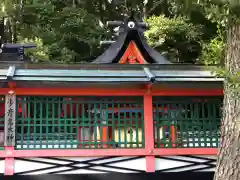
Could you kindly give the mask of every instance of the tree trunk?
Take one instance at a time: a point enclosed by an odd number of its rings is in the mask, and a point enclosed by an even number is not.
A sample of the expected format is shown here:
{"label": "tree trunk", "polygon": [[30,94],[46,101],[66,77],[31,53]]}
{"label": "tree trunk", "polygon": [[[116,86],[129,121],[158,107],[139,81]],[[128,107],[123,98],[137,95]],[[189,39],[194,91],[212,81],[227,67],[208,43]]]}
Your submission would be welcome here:
{"label": "tree trunk", "polygon": [[17,43],[17,28],[16,19],[14,18],[12,18],[12,23],[13,21],[12,28],[13,28],[12,31],[12,39],[13,43]]}
{"label": "tree trunk", "polygon": [[72,0],[72,8],[76,8],[76,1],[74,0]]}
{"label": "tree trunk", "polygon": [[[223,115],[221,133],[221,141],[218,154],[217,166],[214,178],[214,180],[240,180],[240,97],[236,95],[240,93],[233,92],[234,85],[227,81],[224,86],[224,96]],[[232,74],[237,73],[235,72],[240,72],[240,25],[234,25],[229,28],[227,34],[227,43],[225,59],[225,66],[228,71]]]}
{"label": "tree trunk", "polygon": [[12,28],[11,19],[10,21],[8,17],[7,22],[7,26],[8,30],[7,39],[6,37],[5,41],[8,42],[12,43],[13,35]]}
{"label": "tree trunk", "polygon": [[143,4],[143,9],[142,7],[143,15],[143,19],[147,18],[147,3],[142,2]]}

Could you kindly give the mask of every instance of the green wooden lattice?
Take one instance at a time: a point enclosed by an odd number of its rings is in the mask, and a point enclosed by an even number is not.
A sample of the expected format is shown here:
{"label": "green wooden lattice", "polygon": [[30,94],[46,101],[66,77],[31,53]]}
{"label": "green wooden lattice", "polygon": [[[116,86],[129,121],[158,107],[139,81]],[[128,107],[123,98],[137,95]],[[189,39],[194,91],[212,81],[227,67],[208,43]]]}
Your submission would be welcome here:
{"label": "green wooden lattice", "polygon": [[[54,96],[50,97],[42,96],[18,96],[18,106],[22,108],[22,113],[17,116],[16,125],[16,149],[72,149],[81,148],[85,149],[112,148],[144,148],[144,133],[143,110],[143,102],[142,97],[70,97]],[[108,129],[107,134],[107,139],[104,139],[103,132],[104,127]]]}
{"label": "green wooden lattice", "polygon": [[154,97],[153,99],[154,113],[155,144],[156,148],[215,148],[219,145],[219,133],[221,117],[221,113],[222,97]]}

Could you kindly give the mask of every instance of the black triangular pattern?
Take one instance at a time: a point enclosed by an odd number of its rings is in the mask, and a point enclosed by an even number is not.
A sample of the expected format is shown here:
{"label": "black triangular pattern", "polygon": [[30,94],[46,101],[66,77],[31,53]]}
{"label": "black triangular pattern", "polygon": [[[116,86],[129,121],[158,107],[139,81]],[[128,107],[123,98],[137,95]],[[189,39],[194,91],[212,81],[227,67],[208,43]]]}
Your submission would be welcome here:
{"label": "black triangular pattern", "polygon": [[[57,174],[71,171],[84,169],[85,170],[89,170],[101,173],[107,173],[120,172],[116,170],[123,170],[130,171],[136,173],[144,173],[144,171],[130,168],[126,168],[114,166],[109,164],[115,163],[133,160],[143,158],[143,156],[133,157],[131,157],[123,159],[114,160],[115,158],[119,158],[119,156],[114,156],[112,157],[106,157],[96,158],[88,160],[80,161],[69,159],[64,159],[60,158],[50,157],[40,158],[44,160],[39,160],[23,158],[16,158],[16,160],[28,161],[29,162],[40,163],[44,164],[53,165],[52,167],[48,167],[39,169],[26,171],[17,173],[15,174],[21,175],[31,173],[36,173],[45,170],[54,170],[45,174]],[[156,158],[161,159],[171,160],[174,161],[191,163],[191,164],[183,166],[166,169],[160,170],[155,171],[158,172],[162,172],[181,171],[181,169],[186,168],[192,168],[196,167],[200,165],[204,165],[208,167],[201,167],[196,169],[184,170],[184,172],[189,172],[202,171],[214,168],[216,166],[211,163],[217,162],[215,161],[217,160],[210,158],[206,157],[192,156],[179,156],[177,157],[182,157],[184,159],[177,159],[173,157],[160,156],[156,156]],[[44,159],[55,160],[61,161],[64,162],[68,162],[68,164],[61,164],[50,162],[45,162]],[[107,160],[108,159],[113,159],[112,161],[101,163],[93,163],[95,162],[103,160]],[[63,170],[55,170],[55,168],[60,168],[63,167],[67,167],[71,169]],[[97,166],[108,168],[108,170],[98,169],[97,169],[93,167],[97,167]],[[193,160],[195,159],[200,159],[206,161],[204,162],[197,162]],[[191,158],[195,158],[192,160],[185,160],[184,157]],[[78,164],[86,165],[83,167],[77,167]]]}
{"label": "black triangular pattern", "polygon": [[[14,174],[21,175],[31,173],[35,173],[39,171],[48,170],[49,170],[53,169],[54,171],[45,174],[57,174],[71,171],[76,170],[80,170],[82,169],[106,173],[119,172],[113,169],[126,170],[136,173],[146,172],[145,171],[127,168],[119,167],[117,167],[110,165],[109,164],[127,161],[143,158],[140,156],[136,157],[132,157],[118,160],[114,160],[109,162],[101,163],[93,163],[93,162],[102,160],[118,158],[119,157],[105,157],[94,159],[82,161],[75,161],[71,159],[72,160],[57,158],[53,158],[47,157],[44,159],[57,160],[62,161],[69,162],[69,164],[59,164],[51,162],[46,162],[43,160],[28,159],[22,158],[15,158],[18,160],[44,164],[53,165],[52,167],[48,167],[39,169],[32,170],[16,173]],[[92,168],[97,166],[99,166],[109,168],[114,170],[112,171],[110,170],[94,169]],[[67,167],[72,169],[62,170],[54,170],[55,168],[59,168],[62,167]],[[77,167],[73,165],[77,165],[78,164],[83,164],[87,166],[81,167]]]}
{"label": "black triangular pattern", "polygon": [[[160,159],[164,159],[174,161],[182,162],[191,163],[191,164],[183,166],[177,167],[166,169],[160,170],[156,170],[156,172],[170,172],[174,170],[176,172],[178,169],[180,173],[181,171],[182,173],[181,169],[186,168],[192,168],[188,170],[184,170],[184,172],[195,172],[215,168],[215,167],[216,166],[211,163],[216,162],[216,159],[208,158],[208,157],[190,156],[177,156],[180,157],[184,158],[182,159],[177,159],[173,157],[160,156],[156,156],[156,158]],[[193,160],[195,159],[200,159],[205,161],[203,162],[197,162]],[[204,165],[208,167],[203,167],[195,169],[194,167],[196,167],[200,165]],[[185,160],[184,157],[191,158],[195,158],[191,161],[192,160]]]}

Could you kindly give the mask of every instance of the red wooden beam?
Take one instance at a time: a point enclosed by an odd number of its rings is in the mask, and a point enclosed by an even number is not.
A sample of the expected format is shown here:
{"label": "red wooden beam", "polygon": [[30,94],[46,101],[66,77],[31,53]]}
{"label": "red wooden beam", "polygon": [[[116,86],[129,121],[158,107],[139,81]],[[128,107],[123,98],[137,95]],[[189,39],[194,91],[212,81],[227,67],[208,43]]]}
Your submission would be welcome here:
{"label": "red wooden beam", "polygon": [[11,153],[13,154],[2,153],[1,151],[0,156],[1,157],[87,157],[114,156],[139,156],[147,154],[147,151],[144,149],[86,149],[66,150],[37,150],[31,149],[33,150],[15,150]]}
{"label": "red wooden beam", "polygon": [[8,82],[8,87],[11,88],[16,88],[17,84],[16,86],[16,82]]}
{"label": "red wooden beam", "polygon": [[144,123],[145,141],[145,147],[148,152],[148,154],[146,157],[146,172],[155,172],[155,158],[152,154],[154,149],[154,139],[153,116],[153,115],[152,96],[150,92],[149,94],[144,95]]}
{"label": "red wooden beam", "polygon": [[171,156],[180,155],[217,155],[217,148],[161,148],[157,149],[154,149],[153,155],[154,153],[154,155],[165,156],[169,156],[173,155]]}
{"label": "red wooden beam", "polygon": [[173,88],[166,88],[164,89],[153,89],[152,91],[152,95],[155,96],[222,96],[224,94],[223,89],[215,88],[217,89],[200,89],[182,88],[177,88],[179,89]]}
{"label": "red wooden beam", "polygon": [[0,95],[6,95],[10,89],[11,88],[0,88]]}
{"label": "red wooden beam", "polygon": [[[83,88],[85,89],[79,88],[16,88],[15,90],[17,95],[38,95],[67,96],[89,96],[93,95],[98,96],[142,96],[148,91],[145,89],[113,89],[101,89],[97,88],[95,89],[93,88],[89,89]],[[174,89],[170,88],[166,88],[164,89],[153,89],[152,91],[152,95],[155,96],[222,96],[224,92],[223,91],[222,89],[198,89],[182,88]],[[4,95],[10,90],[12,89],[8,88],[0,88],[0,95]]]}
{"label": "red wooden beam", "polygon": [[165,156],[186,155],[217,155],[217,148],[163,148],[155,149],[150,153],[148,149],[141,149],[137,148],[139,149],[86,149],[64,150],[49,150],[51,149],[43,150],[14,150],[10,151],[6,149],[7,150],[0,150],[0,157],[6,158],[21,157],[83,157],[116,156],[149,156],[149,154],[153,156]]}
{"label": "red wooden beam", "polygon": [[[146,92],[146,90],[142,89],[105,89],[93,88],[89,89],[85,88],[17,88],[15,89],[16,95],[31,95],[50,96],[93,96],[91,95],[98,96],[143,96]],[[4,88],[0,89],[0,94],[5,94],[11,89],[7,88]]]}

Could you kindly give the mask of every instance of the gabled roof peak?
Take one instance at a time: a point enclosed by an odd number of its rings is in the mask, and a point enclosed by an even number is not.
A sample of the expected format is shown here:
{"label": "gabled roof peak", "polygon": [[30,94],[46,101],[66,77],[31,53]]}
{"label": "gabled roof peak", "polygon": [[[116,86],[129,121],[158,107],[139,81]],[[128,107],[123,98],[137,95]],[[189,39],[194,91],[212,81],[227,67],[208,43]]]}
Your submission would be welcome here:
{"label": "gabled roof peak", "polygon": [[122,63],[137,64],[135,63],[144,64],[172,64],[171,62],[166,60],[162,55],[148,45],[145,40],[143,33],[147,27],[146,23],[140,21],[133,16],[131,16],[124,19],[124,21],[109,21],[106,25],[114,27],[118,27],[118,35],[117,39],[105,52],[91,63],[104,64],[110,64],[117,63],[124,64]]}

